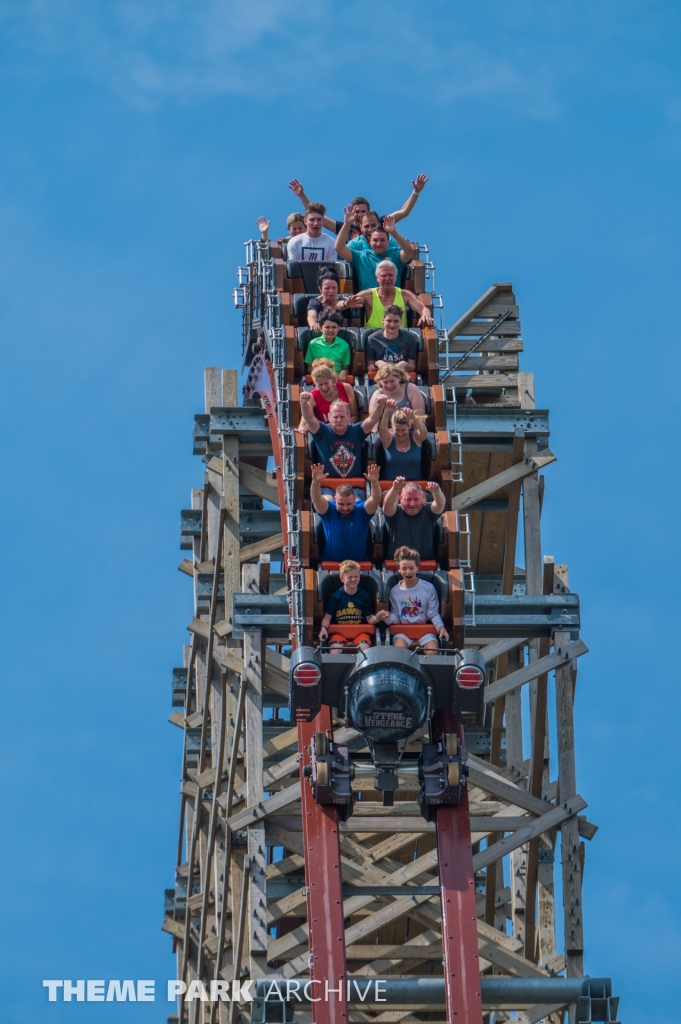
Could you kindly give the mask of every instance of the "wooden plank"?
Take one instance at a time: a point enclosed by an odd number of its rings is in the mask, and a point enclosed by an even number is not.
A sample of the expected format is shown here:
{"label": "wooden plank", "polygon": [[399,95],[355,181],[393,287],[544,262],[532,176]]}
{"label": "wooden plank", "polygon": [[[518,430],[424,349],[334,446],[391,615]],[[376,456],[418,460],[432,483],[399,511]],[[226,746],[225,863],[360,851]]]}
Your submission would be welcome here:
{"label": "wooden plank", "polygon": [[507,638],[497,640],[481,648],[480,651],[488,665],[494,660],[518,646],[525,644],[528,640],[521,638]]}
{"label": "wooden plank", "polygon": [[193,564],[191,560],[185,557],[178,566],[178,570],[192,577],[194,576],[194,569]]}
{"label": "wooden plank", "polygon": [[514,389],[518,387],[518,374],[509,373],[503,374],[485,375],[452,373],[447,379],[446,383],[448,387],[454,386],[458,388],[463,388],[477,390],[502,389]]}
{"label": "wooden plank", "polygon": [[[222,567],[224,572],[225,605],[224,620],[229,621],[232,616],[232,595],[240,590],[241,580],[239,553],[240,546],[239,525],[239,438],[234,436],[224,436],[222,458],[223,480],[223,497],[225,512]],[[238,378],[236,370],[224,370],[222,376],[222,389],[225,406],[236,406],[238,402]]]}
{"label": "wooden plank", "polygon": [[[581,977],[584,972],[583,956],[584,942],[582,895],[582,864],[580,854],[578,825],[576,821],[561,823],[561,840],[565,945],[567,959],[566,972],[568,977]],[[572,666],[568,663],[556,671],[556,712],[557,718],[559,799],[563,802],[570,801],[576,788],[573,706],[574,696]],[[561,642],[566,634],[557,633],[555,643]]]}
{"label": "wooden plank", "polygon": [[197,636],[207,640],[210,632],[209,625],[207,621],[194,617],[187,626],[188,631],[192,632]]}
{"label": "wooden plank", "polygon": [[[483,335],[492,325],[493,321],[472,321],[462,326],[458,331],[456,337],[470,337],[472,338]],[[506,336],[519,335],[521,330],[519,321],[508,318],[498,329],[500,335]]]}
{"label": "wooden plank", "polygon": [[499,355],[495,353],[491,355],[477,354],[473,354],[460,363],[457,371],[498,371],[502,372],[507,371],[519,371],[519,359],[517,353],[512,353],[505,355]]}
{"label": "wooden plank", "polygon": [[[506,694],[543,674],[570,663],[574,659],[588,652],[588,648],[582,639],[569,641],[563,646],[558,647],[550,654],[498,680],[486,689],[484,699],[487,704],[500,696]],[[570,636],[564,633],[560,636]]]}
{"label": "wooden plank", "polygon": [[493,860],[497,860],[537,836],[556,828],[563,822],[574,816],[576,821],[576,813],[587,806],[586,800],[577,795],[565,804],[553,808],[527,825],[501,840],[497,843],[474,855],[473,860],[475,871],[480,870]]}
{"label": "wooden plank", "polygon": [[177,726],[181,728],[185,728],[186,723],[184,714],[179,711],[175,709],[171,713],[168,719],[170,723]]}
{"label": "wooden plank", "polygon": [[536,407],[534,385],[534,375],[530,372],[520,372],[518,375],[518,396],[521,409],[533,409]]}
{"label": "wooden plank", "polygon": [[[244,631],[243,648],[244,669],[243,674],[247,684],[245,714],[246,750],[246,796],[249,807],[260,805],[264,799],[262,771],[263,755],[262,708],[264,649],[262,633],[257,631]],[[259,821],[248,825],[248,860],[249,864],[248,927],[249,975],[255,978],[261,977],[267,970],[266,955],[268,940],[268,930],[266,912],[266,846],[264,826]],[[246,592],[252,588],[260,590],[260,564],[244,564],[242,571],[242,591]]]}
{"label": "wooden plank", "polygon": [[451,506],[453,510],[463,510],[484,498],[490,497],[503,488],[534,473],[539,469],[555,461],[556,457],[547,448],[542,455],[527,459],[461,493],[454,496]]}
{"label": "wooden plank", "polygon": [[279,506],[279,494],[277,485],[274,475],[264,470],[240,461],[239,470],[239,480],[241,485],[252,493],[275,505]]}
{"label": "wooden plank", "polygon": [[356,944],[346,949],[346,958],[350,960],[371,960],[377,958],[393,958],[403,960],[417,959],[422,960],[430,958],[437,960],[442,960],[442,943],[440,941],[422,945],[411,946],[407,943],[398,945],[362,945]]}
{"label": "wooden plank", "polygon": [[262,540],[248,545],[243,546],[240,550],[240,563],[257,557],[262,554],[275,552],[282,549],[283,545],[283,533],[280,532]]}
{"label": "wooden plank", "polygon": [[[491,337],[477,348],[477,352],[494,354],[499,353],[519,353],[523,351],[523,339],[517,336],[512,337]],[[442,353],[446,350],[453,354],[463,354],[468,351],[472,343],[472,338],[450,339],[446,344],[442,343],[441,349]]]}
{"label": "wooden plank", "polygon": [[501,303],[507,297],[515,303],[512,287],[511,283],[495,283],[461,316],[447,332],[449,339],[455,338],[463,326],[479,314],[479,311],[492,301]]}
{"label": "wooden plank", "polygon": [[[480,545],[477,560],[477,573],[482,574],[500,574],[503,570],[507,512],[484,512],[482,518]],[[511,466],[511,454],[504,452],[491,452],[489,463],[489,477],[495,477]],[[507,495],[502,491],[497,495],[503,499]]]}

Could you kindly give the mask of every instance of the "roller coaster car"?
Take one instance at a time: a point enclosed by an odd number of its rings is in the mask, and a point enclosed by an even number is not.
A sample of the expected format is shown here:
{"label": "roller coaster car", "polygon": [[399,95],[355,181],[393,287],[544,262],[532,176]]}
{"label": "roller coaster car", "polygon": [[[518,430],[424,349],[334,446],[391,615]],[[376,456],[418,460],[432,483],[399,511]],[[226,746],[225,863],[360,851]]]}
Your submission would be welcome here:
{"label": "roller coaster car", "polygon": [[291,656],[290,711],[295,720],[312,721],[324,704],[341,711],[347,725],[359,731],[369,747],[370,763],[360,754],[351,759],[346,747],[337,747],[329,737],[313,743],[306,772],[318,803],[339,805],[345,818],[352,812],[352,795],[348,793],[350,781],[357,771],[372,773],[384,795],[384,804],[390,805],[402,772],[417,772],[420,785],[419,802],[423,816],[429,821],[437,806],[459,804],[466,775],[465,753],[455,734],[445,734],[440,743],[424,742],[417,762],[405,752],[409,741],[423,732],[435,710],[450,709],[466,724],[482,723],[485,660],[478,650],[444,651],[426,656],[401,648],[380,646],[352,654],[325,654],[316,648],[305,646],[297,648]]}

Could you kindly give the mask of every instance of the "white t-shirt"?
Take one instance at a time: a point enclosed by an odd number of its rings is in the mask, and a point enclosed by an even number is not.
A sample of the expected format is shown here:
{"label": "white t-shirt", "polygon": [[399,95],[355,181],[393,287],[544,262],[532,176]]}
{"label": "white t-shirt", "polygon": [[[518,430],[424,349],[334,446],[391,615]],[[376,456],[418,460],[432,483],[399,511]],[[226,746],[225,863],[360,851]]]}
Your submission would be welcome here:
{"label": "white t-shirt", "polygon": [[287,243],[288,260],[305,261],[335,261],[339,259],[338,255],[335,249],[335,239],[329,235],[322,232],[319,237],[312,238],[306,233],[295,236]]}

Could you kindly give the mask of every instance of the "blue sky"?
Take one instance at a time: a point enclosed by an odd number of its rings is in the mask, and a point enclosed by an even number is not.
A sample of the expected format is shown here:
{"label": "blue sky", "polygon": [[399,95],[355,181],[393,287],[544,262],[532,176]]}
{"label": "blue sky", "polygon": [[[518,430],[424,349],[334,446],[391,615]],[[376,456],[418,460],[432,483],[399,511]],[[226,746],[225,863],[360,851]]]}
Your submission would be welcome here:
{"label": "blue sky", "polygon": [[679,432],[678,392],[681,93],[679,55],[681,8],[671,1],[448,2],[261,0],[251,4],[162,0],[4,0],[0,5],[0,322],[2,333],[1,449],[4,523],[2,776],[2,1019],[10,1024],[73,1021],[164,1021],[165,1002],[128,1007],[45,1004],[42,978],[167,978],[173,973],[169,938],[161,933],[163,889],[173,883],[181,735],[169,724],[171,667],[179,662],[190,612],[190,580],[178,573],[179,513],[202,474],[191,454],[191,416],[202,409],[202,367],[239,365],[239,322],[230,300],[236,269],[258,213],[272,217],[275,236],[296,203],[285,185],[295,175],[336,214],[358,192],[385,211],[401,204],[420,170],[432,178],[410,222],[410,236],[429,242],[450,323],[494,281],[513,281],[520,304],[526,347],[521,366],[535,372],[538,404],[551,409],[555,464],[547,469],[543,549],[571,567],[571,585],[583,598],[584,637],[592,650],[580,668],[578,688],[578,786],[601,830],[588,848],[585,881],[587,970],[613,976],[625,1020],[671,1024],[679,1018],[670,978],[680,950],[678,672],[673,654],[679,555],[674,444]]}

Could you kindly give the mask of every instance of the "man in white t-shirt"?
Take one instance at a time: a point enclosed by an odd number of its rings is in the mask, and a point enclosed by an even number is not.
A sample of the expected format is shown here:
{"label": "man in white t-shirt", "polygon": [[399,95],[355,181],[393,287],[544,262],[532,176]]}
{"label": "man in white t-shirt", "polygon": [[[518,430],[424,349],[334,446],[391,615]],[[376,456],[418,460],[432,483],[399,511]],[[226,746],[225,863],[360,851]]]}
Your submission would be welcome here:
{"label": "man in white t-shirt", "polygon": [[338,255],[335,249],[335,239],[322,231],[326,209],[324,204],[313,202],[308,205],[304,219],[306,228],[305,232],[292,238],[287,244],[288,260],[307,261],[335,261],[339,259]]}

